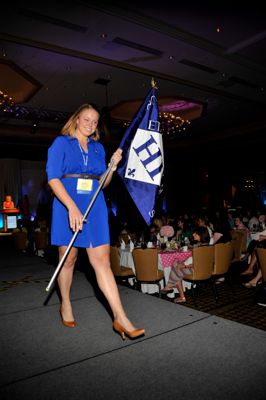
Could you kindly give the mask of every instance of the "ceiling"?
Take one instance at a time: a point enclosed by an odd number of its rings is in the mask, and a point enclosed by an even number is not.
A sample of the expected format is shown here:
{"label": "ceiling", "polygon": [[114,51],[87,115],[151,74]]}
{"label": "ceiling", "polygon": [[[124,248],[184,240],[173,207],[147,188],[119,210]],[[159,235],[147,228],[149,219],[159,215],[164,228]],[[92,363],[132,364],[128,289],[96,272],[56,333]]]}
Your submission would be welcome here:
{"label": "ceiling", "polygon": [[[4,70],[0,76],[0,89],[17,99],[18,113],[0,112],[0,157],[14,155],[14,143],[20,151],[29,151],[37,157],[58,133],[64,119],[70,113],[74,112],[81,104],[91,102],[110,113],[120,105],[131,105],[145,98],[151,86],[152,76],[158,84],[158,100],[167,98],[198,103],[203,106],[201,116],[193,120],[186,130],[171,137],[164,136],[166,147],[181,147],[216,142],[230,138],[231,142],[265,143],[266,112],[266,17],[259,3],[254,2],[240,8],[225,2],[212,6],[196,2],[174,5],[166,1],[159,6],[149,2],[135,2],[126,6],[123,2],[79,1],[73,2],[35,2],[25,1],[20,3],[10,2],[3,5],[0,38],[0,67],[12,62],[11,75]],[[121,131],[107,129],[103,141],[115,144],[121,140]],[[20,86],[13,75],[13,71],[20,74],[27,83]],[[35,114],[39,124],[34,128],[33,123]],[[25,97],[19,97],[25,90]]]}

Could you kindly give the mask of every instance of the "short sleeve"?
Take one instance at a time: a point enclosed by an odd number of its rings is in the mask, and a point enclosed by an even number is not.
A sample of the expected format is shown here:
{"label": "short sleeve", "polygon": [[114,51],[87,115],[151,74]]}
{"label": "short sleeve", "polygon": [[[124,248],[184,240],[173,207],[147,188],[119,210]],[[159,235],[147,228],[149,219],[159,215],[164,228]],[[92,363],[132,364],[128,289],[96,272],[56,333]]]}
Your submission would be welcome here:
{"label": "short sleeve", "polygon": [[101,174],[106,170],[106,155],[105,150],[103,146],[100,142],[94,142],[94,144],[96,151],[98,154],[97,161],[95,159],[95,166],[97,162],[97,164],[98,173]]}
{"label": "short sleeve", "polygon": [[48,150],[48,157],[46,167],[47,176],[48,180],[49,181],[56,178],[60,179],[62,177],[63,165],[65,156],[65,152],[64,149],[66,144],[65,142],[65,138],[61,136],[58,136],[54,141]]}

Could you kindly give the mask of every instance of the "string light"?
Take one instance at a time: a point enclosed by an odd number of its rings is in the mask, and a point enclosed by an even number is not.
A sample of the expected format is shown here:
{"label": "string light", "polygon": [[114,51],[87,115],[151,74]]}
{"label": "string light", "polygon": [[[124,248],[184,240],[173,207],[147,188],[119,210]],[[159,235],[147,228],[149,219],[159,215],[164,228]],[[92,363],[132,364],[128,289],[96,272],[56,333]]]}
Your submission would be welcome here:
{"label": "string light", "polygon": [[56,122],[65,123],[68,118],[70,117],[70,113],[66,112],[36,108],[17,105],[13,102],[8,105],[0,105],[0,116],[3,116],[5,114],[10,114],[10,118],[15,118],[19,120],[26,120],[42,122],[47,122],[51,123]]}

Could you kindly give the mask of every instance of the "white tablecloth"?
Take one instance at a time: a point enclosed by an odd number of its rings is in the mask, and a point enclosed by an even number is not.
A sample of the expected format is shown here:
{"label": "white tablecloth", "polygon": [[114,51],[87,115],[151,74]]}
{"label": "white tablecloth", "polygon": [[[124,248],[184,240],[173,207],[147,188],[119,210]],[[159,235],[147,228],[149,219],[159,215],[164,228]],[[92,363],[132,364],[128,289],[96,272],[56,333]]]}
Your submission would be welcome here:
{"label": "white tablecloth", "polygon": [[[120,265],[132,268],[132,269],[135,275],[135,268],[132,253],[130,250],[126,249],[120,249]],[[154,284],[146,284],[142,283],[141,286],[141,291],[144,293],[148,293],[150,294],[158,292],[158,286]],[[133,279],[131,278],[130,277],[129,282],[132,286],[133,284]],[[163,288],[163,279],[160,283],[161,288]]]}

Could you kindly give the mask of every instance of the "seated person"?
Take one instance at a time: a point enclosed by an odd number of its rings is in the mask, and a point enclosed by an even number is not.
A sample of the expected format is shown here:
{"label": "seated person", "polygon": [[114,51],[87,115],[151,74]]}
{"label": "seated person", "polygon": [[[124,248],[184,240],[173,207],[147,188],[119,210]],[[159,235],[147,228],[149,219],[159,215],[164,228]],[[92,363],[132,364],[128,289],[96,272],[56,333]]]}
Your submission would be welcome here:
{"label": "seated person", "polygon": [[179,217],[177,220],[177,227],[176,234],[176,238],[179,243],[183,243],[185,240],[185,238],[188,238],[191,243],[193,239],[192,232],[191,228],[188,225],[188,223],[186,219],[182,217]]}
{"label": "seated person", "polygon": [[152,223],[149,227],[149,229],[147,237],[147,242],[151,242],[155,245],[157,244],[157,240],[158,230],[156,225]]}
{"label": "seated person", "polygon": [[242,218],[240,216],[236,216],[235,219],[235,224],[234,229],[244,230],[248,230],[247,226],[244,224]]}
{"label": "seated person", "polygon": [[231,239],[231,238],[229,226],[222,226],[222,222],[221,224],[220,221],[216,220],[213,221],[215,222],[210,222],[210,224],[209,225],[212,230],[213,233],[212,240],[210,243],[210,244],[214,244],[225,243],[232,240]]}
{"label": "seated person", "polygon": [[256,247],[261,247],[266,248],[266,230],[263,230],[265,231],[259,233],[258,236],[258,240],[252,240],[249,245],[247,249],[247,252],[245,256],[245,259],[249,258],[250,255],[251,259],[247,269],[243,272],[242,271],[241,275],[252,275],[254,271],[254,268],[257,262],[257,259],[255,251]]}
{"label": "seated person", "polygon": [[7,195],[4,202],[3,203],[3,208],[6,209],[12,209],[16,208],[14,206],[14,202],[12,201],[12,197],[8,195]]}
{"label": "seated person", "polygon": [[[247,288],[251,288],[256,287],[260,284],[262,283],[262,272],[260,268],[259,268],[257,273],[255,277],[254,277],[248,282],[242,284]],[[257,259],[256,260],[257,262]]]}
{"label": "seated person", "polygon": [[48,232],[49,230],[47,222],[44,216],[40,215],[38,217],[37,215],[34,221],[34,231]]}
{"label": "seated person", "polygon": [[208,230],[210,238],[209,244],[213,244],[213,232],[210,226],[209,225],[209,221],[207,217],[208,216],[200,215],[202,216],[198,216],[195,221],[195,225],[199,227],[206,227]]}
{"label": "seated person", "polygon": [[24,224],[23,220],[19,219],[17,222],[17,228],[15,228],[13,229],[13,233],[22,232],[24,232],[28,234],[28,230],[27,229],[24,225]]}
{"label": "seated person", "polygon": [[242,217],[238,216],[236,216],[235,219],[235,225],[234,229],[236,230],[245,231],[247,236],[247,243],[246,241],[247,248],[251,239],[250,234],[248,227],[244,224],[243,219]]}
{"label": "seated person", "polygon": [[[180,296],[173,301],[176,303],[181,303],[186,302],[182,281],[185,275],[189,275],[192,273],[193,265],[193,259],[194,258],[190,257],[182,263],[176,261],[173,265],[170,272],[169,279],[166,286],[159,293],[166,294],[172,292],[175,287],[178,289]],[[194,230],[193,234],[193,238],[195,243],[194,247],[204,246],[209,245],[210,240],[210,236],[207,227],[198,226]]]}
{"label": "seated person", "polygon": [[[248,268],[240,275],[253,275],[253,274],[256,270],[255,266],[258,266],[257,259],[257,257],[255,249],[258,247],[262,248],[266,248],[266,231],[264,231],[259,234],[259,238],[258,241],[255,240],[250,243],[256,242],[254,247],[252,250],[251,260],[249,266],[248,264]],[[256,275],[248,282],[242,284],[247,288],[253,288],[257,286],[262,283],[262,272],[260,268],[258,268],[257,271]]]}

